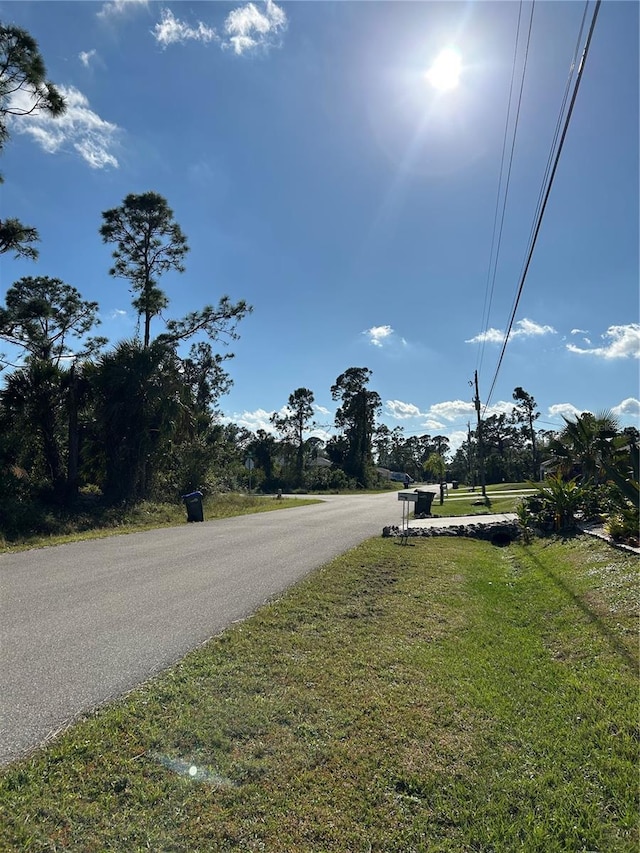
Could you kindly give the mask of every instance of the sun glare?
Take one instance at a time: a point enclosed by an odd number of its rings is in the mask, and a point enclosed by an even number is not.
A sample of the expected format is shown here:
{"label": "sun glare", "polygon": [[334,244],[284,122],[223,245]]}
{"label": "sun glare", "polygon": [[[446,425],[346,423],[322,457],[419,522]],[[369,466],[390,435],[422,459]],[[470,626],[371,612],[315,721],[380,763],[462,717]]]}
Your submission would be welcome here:
{"label": "sun glare", "polygon": [[462,69],[461,57],[454,49],[445,49],[439,54],[426,74],[426,78],[433,87],[441,91],[451,90],[457,87]]}

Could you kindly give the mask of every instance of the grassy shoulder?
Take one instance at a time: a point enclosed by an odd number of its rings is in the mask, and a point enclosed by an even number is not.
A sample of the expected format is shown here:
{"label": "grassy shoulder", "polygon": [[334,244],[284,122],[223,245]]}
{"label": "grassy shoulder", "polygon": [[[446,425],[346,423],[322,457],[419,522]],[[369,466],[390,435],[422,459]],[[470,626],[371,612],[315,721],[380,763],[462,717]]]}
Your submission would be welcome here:
{"label": "grassy shoulder", "polygon": [[[43,547],[87,539],[91,539],[179,525],[188,522],[184,504],[143,502],[132,507],[103,509],[91,506],[66,514],[51,515],[44,522],[51,532],[46,535],[39,534],[6,540],[0,535],[0,553]],[[269,496],[226,493],[204,497],[203,501],[204,519],[209,520],[284,509],[318,503],[318,499],[314,497],[280,498]]]}
{"label": "grassy shoulder", "polygon": [[0,775],[0,849],[8,851],[283,851],[289,853],[316,851],[534,851],[549,853],[572,850],[637,851],[638,842],[637,761],[637,559],[584,536],[565,541],[553,539],[501,549],[472,539],[420,540],[408,547],[389,539],[373,539],[330,563],[250,618],[186,657],[181,664],[70,730],[52,745],[7,769]]}
{"label": "grassy shoulder", "polygon": [[482,496],[479,492],[466,495],[459,495],[455,492],[451,491],[440,505],[438,495],[434,499],[431,509],[431,514],[436,517],[484,515],[497,513],[514,512],[520,497],[519,495],[513,495],[505,494],[489,495],[486,503],[482,500]]}

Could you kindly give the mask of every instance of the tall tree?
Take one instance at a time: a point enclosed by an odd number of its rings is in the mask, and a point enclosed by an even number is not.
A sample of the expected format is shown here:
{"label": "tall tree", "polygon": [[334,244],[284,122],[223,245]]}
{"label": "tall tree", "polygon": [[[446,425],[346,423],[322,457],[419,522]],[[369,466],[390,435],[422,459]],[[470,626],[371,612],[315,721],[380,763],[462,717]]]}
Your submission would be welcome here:
{"label": "tall tree", "polygon": [[304,465],[305,431],[313,427],[313,407],[314,397],[313,392],[306,388],[300,387],[289,396],[287,406],[283,414],[274,413],[270,419],[272,423],[285,440],[290,441],[296,448],[296,478],[298,486],[302,484]]}
{"label": "tall tree", "polygon": [[372,444],[375,450],[377,465],[383,467],[389,467],[389,460],[391,444],[391,431],[386,424],[382,423],[375,428]]}
{"label": "tall tree", "polygon": [[138,195],[128,194],[120,207],[107,210],[102,213],[104,222],[100,229],[103,242],[117,244],[112,254],[115,264],[109,271],[112,276],[128,279],[136,296],[133,301],[133,306],[144,319],[143,347],[147,348],[150,343],[150,326],[152,318],[160,313],[168,304],[167,296],[158,285],[158,278],[171,270],[184,272],[183,260],[189,249],[186,238],[174,217],[173,212],[164,198],[155,192],[148,192]]}
{"label": "tall tree", "polygon": [[100,321],[97,315],[98,303],[84,300],[77,289],[59,279],[45,276],[32,277],[22,277],[7,290],[4,307],[0,307],[0,340],[20,349],[26,358],[49,361],[58,367],[62,359],[71,357],[69,346],[70,339],[83,340],[82,355],[104,343],[104,339],[85,339],[86,334]]}
{"label": "tall tree", "polygon": [[513,390],[513,398],[516,402],[514,409],[514,414],[515,422],[519,422],[523,423],[529,440],[531,444],[531,476],[534,481],[538,479],[539,468],[538,453],[534,423],[540,414],[537,410],[537,405],[533,396],[526,392],[522,387],[518,386]]}
{"label": "tall tree", "polygon": [[336,427],[344,431],[346,448],[343,465],[346,473],[355,478],[362,485],[369,485],[372,478],[372,439],[375,427],[375,418],[382,405],[378,393],[366,388],[373,372],[367,368],[352,367],[339,376],[331,389],[332,399],[342,401],[336,412],[335,419]]}
{"label": "tall tree", "polygon": [[[43,112],[51,116],[60,116],[65,110],[65,102],[56,87],[46,79],[46,68],[36,42],[28,32],[18,27],[0,24],[0,151],[9,137],[8,120],[10,116],[26,116]],[[32,244],[38,240],[36,228],[23,225],[17,218],[0,220],[0,254],[12,251],[17,255],[36,259],[37,251]]]}
{"label": "tall tree", "polygon": [[[128,194],[121,206],[102,212],[104,222],[100,229],[103,242],[116,244],[113,253],[114,265],[109,271],[112,276],[129,280],[135,297],[132,304],[144,321],[143,346],[147,349],[151,343],[151,321],[165,309],[169,302],[167,295],[158,285],[159,278],[170,271],[184,272],[183,260],[189,249],[186,238],[180,227],[174,220],[173,212],[164,198],[155,192],[148,192],[140,195]],[[238,337],[235,331],[238,321],[253,310],[244,300],[233,303],[224,295],[216,306],[208,305],[181,318],[166,321],[164,330],[158,339],[173,347],[198,335],[206,335],[210,341],[221,341],[225,343]],[[217,371],[220,366],[220,358],[213,356],[217,363],[213,367]]]}
{"label": "tall tree", "polygon": [[[78,290],[60,280],[47,277],[24,277],[10,286],[5,297],[5,306],[0,308],[0,339],[17,349],[20,366],[10,377],[3,395],[4,403],[16,412],[20,410],[35,429],[35,437],[41,444],[47,478],[58,496],[62,493],[63,475],[61,439],[62,425],[66,419],[69,445],[75,447],[72,426],[74,415],[73,376],[65,367],[97,350],[104,342],[103,338],[86,338],[87,333],[99,323],[97,303],[83,300]],[[76,341],[76,352],[71,350],[70,341]]]}
{"label": "tall tree", "polygon": [[255,435],[255,439],[251,443],[248,449],[255,463],[256,467],[262,471],[264,480],[260,484],[254,475],[254,481],[256,488],[262,487],[265,491],[272,489],[274,485],[274,474],[273,469],[274,459],[277,449],[277,442],[275,437],[271,434],[262,429],[258,429]]}
{"label": "tall tree", "polygon": [[439,453],[435,452],[430,454],[430,455],[424,464],[424,470],[433,475],[440,484],[444,481],[446,470],[446,463],[444,457]]}
{"label": "tall tree", "polygon": [[146,498],[152,494],[157,474],[164,464],[172,443],[181,430],[188,428],[189,402],[179,360],[171,350],[156,342],[145,348],[137,341],[122,341],[110,352],[102,356],[89,375],[94,395],[96,453],[103,455],[103,489],[110,501],[133,501]]}

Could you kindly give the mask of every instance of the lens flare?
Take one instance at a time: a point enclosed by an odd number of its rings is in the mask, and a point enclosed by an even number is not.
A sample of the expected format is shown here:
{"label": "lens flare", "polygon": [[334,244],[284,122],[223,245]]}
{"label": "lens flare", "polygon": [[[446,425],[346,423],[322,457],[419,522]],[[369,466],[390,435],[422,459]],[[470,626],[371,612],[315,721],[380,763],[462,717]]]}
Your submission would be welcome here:
{"label": "lens flare", "polygon": [[452,49],[444,49],[437,57],[430,68],[426,73],[426,78],[433,87],[441,91],[451,90],[458,86],[462,68],[462,63],[461,58],[458,52]]}

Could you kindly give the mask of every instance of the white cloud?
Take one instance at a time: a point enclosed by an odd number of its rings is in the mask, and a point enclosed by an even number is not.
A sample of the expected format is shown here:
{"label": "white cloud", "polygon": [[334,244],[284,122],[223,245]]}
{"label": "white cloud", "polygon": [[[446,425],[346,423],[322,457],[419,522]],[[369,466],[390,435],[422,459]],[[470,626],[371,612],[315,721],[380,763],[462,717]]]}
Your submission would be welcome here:
{"label": "white cloud", "polygon": [[422,417],[423,414],[418,407],[412,404],[396,400],[389,400],[385,402],[386,414],[391,417],[400,420],[411,418]]}
{"label": "white cloud", "polygon": [[552,405],[548,408],[548,413],[551,418],[565,417],[571,419],[576,417],[581,414],[583,410],[576,408],[572,403],[561,403]]}
{"label": "white cloud", "polygon": [[449,441],[449,446],[450,454],[452,455],[467,441],[468,437],[467,431],[457,430],[452,432],[448,435]]}
{"label": "white cloud", "polygon": [[571,330],[570,334],[572,335],[576,335],[580,334],[584,335],[589,334],[589,331],[576,328]]}
{"label": "white cloud", "polygon": [[43,113],[27,114],[32,104],[30,96],[25,91],[16,92],[11,99],[11,108],[20,110],[24,115],[13,116],[11,122],[16,132],[30,135],[47,153],[54,153],[71,145],[92,168],[118,167],[118,161],[111,151],[115,143],[120,129],[116,125],[102,119],[90,109],[88,99],[80,91],[73,87],[58,86],[67,104],[67,111],[61,116],[54,118]]}
{"label": "white cloud", "polygon": [[261,409],[253,411],[245,411],[241,413],[233,413],[223,418],[223,421],[236,424],[249,430],[255,432],[260,429],[270,433],[275,434],[274,426],[270,423],[270,418],[274,412]]}
{"label": "white cloud", "polygon": [[606,344],[599,347],[583,348],[570,344],[565,344],[568,351],[581,355],[592,355],[606,359],[612,359],[632,357],[640,358],[640,324],[632,323],[633,324],[610,326],[601,337]]}
{"label": "white cloud", "polygon": [[[556,334],[556,329],[549,325],[541,325],[531,320],[526,318],[516,322],[512,328],[510,339],[521,337],[537,337],[549,334]],[[505,332],[494,328],[489,328],[486,332],[480,333],[474,337],[465,341],[467,343],[502,343],[504,340]]]}
{"label": "white cloud", "polygon": [[[244,428],[254,433],[260,429],[278,438],[279,434],[270,420],[272,414],[277,414],[283,416],[289,413],[288,406],[283,406],[277,413],[273,411],[267,411],[260,408],[253,411],[245,411],[241,413],[231,413],[221,417],[222,423],[232,423]],[[331,437],[331,432],[325,429],[321,425],[307,432],[304,437],[317,437],[326,443]],[[328,410],[317,407],[316,408],[324,413],[329,414]]]}
{"label": "white cloud", "polygon": [[122,319],[127,317],[127,311],[120,309],[114,309],[109,315],[109,319],[112,320],[118,319]]}
{"label": "white cloud", "polygon": [[119,16],[131,9],[139,8],[148,6],[148,0],[108,0],[97,13],[97,17],[105,20]]}
{"label": "white cloud", "polygon": [[259,48],[266,49],[277,45],[279,34],[285,31],[288,21],[284,10],[276,5],[272,0],[266,0],[263,11],[252,2],[233,10],[226,18],[224,28],[228,39],[224,46],[231,47],[238,56]]}
{"label": "white cloud", "polygon": [[631,397],[624,400],[618,405],[613,407],[611,411],[616,416],[621,418],[625,417],[638,418],[640,417],[640,400]]}
{"label": "white cloud", "polygon": [[[387,400],[385,404],[385,415],[398,420],[402,420],[414,418],[421,419],[421,426],[430,430],[440,430],[445,429],[447,424],[468,421],[475,425],[476,418],[475,404],[471,401],[453,400],[434,404],[425,412],[414,404],[396,400]],[[484,417],[505,414],[509,415],[514,407],[514,403],[510,401],[499,401],[487,408]]]}
{"label": "white cloud", "polygon": [[481,343],[485,342],[492,343],[502,343],[504,339],[504,332],[494,328],[489,328],[486,332],[480,333],[472,338],[465,341],[467,343]]}
{"label": "white cloud", "polygon": [[326,416],[330,416],[331,412],[326,408],[320,405],[316,404],[314,404],[313,409],[318,413]]}
{"label": "white cloud", "polygon": [[370,343],[377,347],[382,347],[384,342],[393,335],[393,330],[389,325],[385,325],[371,328],[362,332],[362,334],[368,336]]}
{"label": "white cloud", "polygon": [[181,43],[191,40],[207,43],[219,39],[215,29],[209,27],[200,21],[195,27],[177,19],[169,9],[163,9],[161,13],[161,21],[156,24],[152,32],[157,42],[165,48],[170,44]]}
{"label": "white cloud", "polygon": [[433,418],[450,422],[475,416],[475,408],[473,402],[469,401],[454,400],[435,404],[430,407],[429,414]]}
{"label": "white cloud", "polygon": [[[470,401],[455,400],[438,403],[431,406],[426,416],[425,426],[431,429],[443,429],[447,423],[468,421],[475,430],[477,418],[474,402]],[[514,403],[510,401],[498,401],[482,411],[483,418],[505,414],[509,416],[514,407]]]}
{"label": "white cloud", "polygon": [[555,328],[549,325],[541,325],[526,318],[515,323],[515,329],[512,330],[512,337],[527,337],[542,336],[548,334],[556,334]]}
{"label": "white cloud", "polygon": [[97,50],[93,49],[89,51],[81,51],[78,56],[83,65],[87,68],[90,66],[91,62],[97,55]]}

